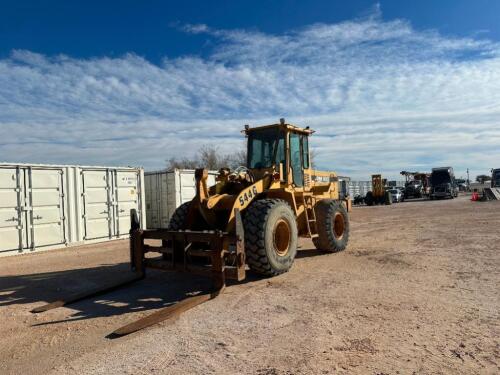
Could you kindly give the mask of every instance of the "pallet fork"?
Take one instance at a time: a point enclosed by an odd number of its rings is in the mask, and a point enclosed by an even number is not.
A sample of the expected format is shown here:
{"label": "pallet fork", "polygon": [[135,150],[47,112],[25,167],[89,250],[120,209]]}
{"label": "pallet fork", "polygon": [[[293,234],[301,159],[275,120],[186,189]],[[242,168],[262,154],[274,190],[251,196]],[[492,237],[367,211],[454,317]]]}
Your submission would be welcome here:
{"label": "pallet fork", "polygon": [[[146,274],[146,269],[150,268],[168,271],[187,272],[211,277],[213,285],[211,292],[186,298],[170,306],[161,309],[145,317],[124,326],[114,331],[110,336],[115,337],[127,335],[165,320],[177,317],[182,313],[219,295],[225,288],[227,279],[240,281],[245,279],[245,258],[243,225],[239,210],[235,209],[236,227],[235,234],[231,235],[222,231],[170,231],[166,229],[146,230],[140,229],[137,212],[134,208],[131,213],[130,248],[130,260],[132,275],[125,280],[99,288],[76,294],[33,309],[31,313],[39,313],[74,303],[81,300],[109,292],[144,278]],[[191,263],[192,258],[203,258],[210,261],[199,265]],[[156,240],[162,240],[161,246],[153,246],[145,243],[145,240]],[[152,252],[162,254],[161,258],[150,258],[145,255]],[[182,260],[175,254],[180,254],[182,249]]]}

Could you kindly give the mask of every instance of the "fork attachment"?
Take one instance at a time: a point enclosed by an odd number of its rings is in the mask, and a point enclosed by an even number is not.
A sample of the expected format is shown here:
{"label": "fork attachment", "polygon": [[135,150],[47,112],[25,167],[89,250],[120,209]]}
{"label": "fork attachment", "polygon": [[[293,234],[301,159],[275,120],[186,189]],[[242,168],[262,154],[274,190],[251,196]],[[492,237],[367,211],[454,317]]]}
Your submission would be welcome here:
{"label": "fork attachment", "polygon": [[[170,231],[165,229],[149,230],[136,230],[131,232],[131,266],[134,271],[144,274],[146,268],[151,268],[169,271],[186,272],[211,277],[213,284],[212,292],[193,296],[180,301],[115,330],[110,336],[117,337],[126,335],[168,319],[175,318],[185,311],[214,298],[224,290],[227,279],[241,281],[245,279],[245,259],[243,226],[239,210],[235,210],[236,223],[234,235],[221,231],[192,231],[188,230]],[[144,242],[148,240],[161,240],[161,246],[153,246]],[[159,253],[163,257],[151,258],[144,256],[152,252]],[[196,262],[197,258],[202,262]]]}
{"label": "fork attachment", "polygon": [[[226,279],[241,281],[245,278],[245,259],[243,227],[241,221],[241,216],[237,210],[236,217],[236,229],[234,234],[216,230],[193,231],[189,230],[170,231],[166,229],[144,230],[137,229],[131,233],[131,264],[134,271],[144,272],[146,268],[151,268],[169,271],[186,272],[212,277],[214,291],[224,288]],[[161,246],[153,246],[144,242],[148,240],[161,240]],[[144,256],[148,253],[156,253],[161,254],[162,258],[151,258]]]}

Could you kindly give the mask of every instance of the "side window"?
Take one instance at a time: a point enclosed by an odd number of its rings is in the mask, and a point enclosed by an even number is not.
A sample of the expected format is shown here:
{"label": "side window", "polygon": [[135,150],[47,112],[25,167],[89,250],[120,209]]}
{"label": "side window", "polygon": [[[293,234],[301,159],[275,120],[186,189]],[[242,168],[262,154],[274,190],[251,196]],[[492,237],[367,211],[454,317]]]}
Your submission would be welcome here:
{"label": "side window", "polygon": [[308,140],[308,136],[304,135],[301,136],[302,140],[302,144],[303,160],[304,169],[308,169],[309,167],[309,157]]}
{"label": "side window", "polygon": [[278,147],[276,153],[276,158],[275,162],[279,167],[279,163],[283,163],[284,166],[286,162],[285,153],[285,141],[284,134],[280,132],[280,136],[277,147]]}
{"label": "side window", "polygon": [[301,152],[301,136],[295,133],[290,133],[290,156],[291,166],[293,177],[293,183],[297,186],[303,186],[303,170]]}

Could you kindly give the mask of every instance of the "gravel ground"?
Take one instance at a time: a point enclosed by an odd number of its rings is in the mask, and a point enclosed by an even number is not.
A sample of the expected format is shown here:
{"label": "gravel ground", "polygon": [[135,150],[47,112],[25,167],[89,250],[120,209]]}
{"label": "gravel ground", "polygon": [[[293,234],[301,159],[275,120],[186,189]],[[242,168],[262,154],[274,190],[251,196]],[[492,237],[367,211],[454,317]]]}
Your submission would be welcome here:
{"label": "gravel ground", "polygon": [[128,242],[123,241],[0,259],[0,374],[63,374],[71,373],[86,374],[256,374],[263,375],[286,374],[500,374],[499,322],[500,300],[500,202],[475,203],[461,197],[455,200],[407,202],[391,206],[356,207],[351,214],[351,238],[348,250],[338,254],[321,255],[314,250],[310,241],[301,241],[301,248],[291,272],[271,279],[252,277],[246,282],[228,287],[222,295],[185,313],[174,322],[166,322],[117,340],[105,337],[113,330],[206,286],[203,279],[151,271],[146,279],[128,287],[63,308],[36,315],[29,313],[31,309],[59,296],[93,287],[128,275]]}

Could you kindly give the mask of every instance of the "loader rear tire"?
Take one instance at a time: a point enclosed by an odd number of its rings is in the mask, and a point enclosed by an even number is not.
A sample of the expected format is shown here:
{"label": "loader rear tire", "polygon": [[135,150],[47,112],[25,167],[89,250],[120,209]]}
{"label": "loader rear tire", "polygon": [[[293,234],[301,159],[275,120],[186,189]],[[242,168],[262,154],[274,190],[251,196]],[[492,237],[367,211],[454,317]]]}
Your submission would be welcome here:
{"label": "loader rear tire", "polygon": [[344,206],[341,202],[329,199],[325,199],[318,202],[315,207],[316,221],[317,219],[318,237],[313,237],[313,242],[316,248],[319,250],[330,252],[338,252],[344,250],[347,245],[349,237],[349,221],[347,212]]}
{"label": "loader rear tire", "polygon": [[243,220],[245,235],[245,243],[246,259],[250,269],[257,273],[267,276],[275,276],[288,271],[291,267],[297,252],[298,230],[295,216],[291,208],[285,201],[277,199],[262,199],[254,202],[246,209]]}

